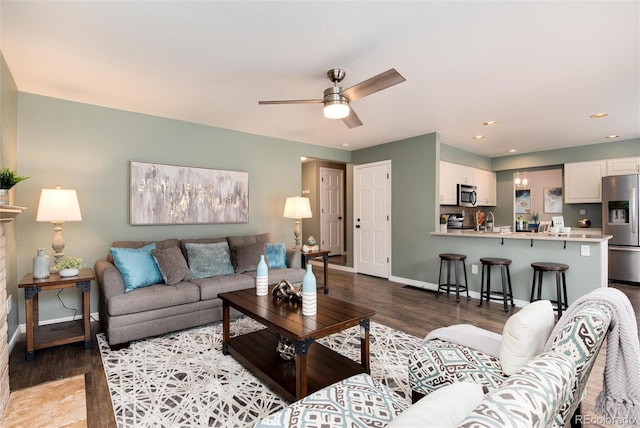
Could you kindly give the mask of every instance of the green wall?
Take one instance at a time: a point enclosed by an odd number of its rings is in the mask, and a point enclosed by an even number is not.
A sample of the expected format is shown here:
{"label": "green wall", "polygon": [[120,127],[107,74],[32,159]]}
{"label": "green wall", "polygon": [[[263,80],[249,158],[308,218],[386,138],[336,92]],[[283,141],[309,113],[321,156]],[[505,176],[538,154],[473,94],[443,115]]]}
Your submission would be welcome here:
{"label": "green wall", "polygon": [[430,279],[429,270],[425,265],[425,258],[429,258],[433,251],[430,247],[431,236],[428,234],[434,230],[439,210],[437,202],[438,177],[440,150],[437,133],[424,135],[372,147],[352,152],[352,162],[357,165],[391,159],[391,173],[392,181],[391,198],[392,202],[391,211],[391,276],[420,280]]}
{"label": "green wall", "polygon": [[[66,243],[65,254],[84,258],[86,266],[93,267],[95,260],[106,256],[110,242],[117,240],[211,237],[271,232],[276,240],[292,246],[294,221],[281,217],[286,197],[301,193],[300,156],[306,156],[345,162],[350,161],[350,153],[344,150],[311,145],[168,119],[61,100],[20,92],[18,116],[19,172],[32,178],[20,184],[19,204],[29,209],[16,220],[21,244],[18,249],[18,274],[20,278],[31,270],[36,249],[44,248],[51,252],[52,224],[35,222],[40,189],[58,186],[77,190],[83,221],[66,223],[62,232]],[[223,224],[160,226],[132,226],[128,225],[129,179],[129,164],[130,160],[249,172],[250,215],[248,224]],[[74,315],[64,309],[53,293],[44,293],[40,300],[41,320],[53,320]],[[80,299],[73,290],[64,290],[62,297],[68,307],[79,307]],[[98,295],[94,284],[91,299],[92,312],[97,311]],[[23,296],[21,298],[20,322],[24,322]]]}
{"label": "green wall", "polygon": [[[0,53],[0,121],[1,125],[0,142],[0,167],[7,167],[17,171],[17,124],[18,102],[18,92],[16,84],[1,52]],[[17,256],[17,243],[16,222],[5,223],[6,255],[6,289],[7,297],[11,296],[12,311],[7,315],[8,339],[12,339],[13,332],[17,330],[18,319]],[[15,205],[17,196],[21,189],[19,184],[10,191],[10,203]],[[18,175],[25,175],[19,170]]]}

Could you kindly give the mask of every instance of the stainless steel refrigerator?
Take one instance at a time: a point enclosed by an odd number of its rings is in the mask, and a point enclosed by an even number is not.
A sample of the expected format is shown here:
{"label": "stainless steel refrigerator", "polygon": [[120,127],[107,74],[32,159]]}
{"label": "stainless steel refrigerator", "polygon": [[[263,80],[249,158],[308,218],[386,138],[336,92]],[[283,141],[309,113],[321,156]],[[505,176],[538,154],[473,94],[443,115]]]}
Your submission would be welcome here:
{"label": "stainless steel refrigerator", "polygon": [[608,277],[612,280],[640,283],[640,256],[639,207],[640,175],[623,175],[619,176],[602,177],[602,212],[603,234],[614,236],[608,241],[609,247]]}

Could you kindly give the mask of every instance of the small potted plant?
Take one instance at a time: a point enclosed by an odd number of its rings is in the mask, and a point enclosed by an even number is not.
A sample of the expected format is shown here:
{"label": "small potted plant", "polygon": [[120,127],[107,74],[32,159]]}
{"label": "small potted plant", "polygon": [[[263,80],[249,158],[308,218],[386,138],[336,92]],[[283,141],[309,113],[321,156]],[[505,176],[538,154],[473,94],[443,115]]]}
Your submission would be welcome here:
{"label": "small potted plant", "polygon": [[66,277],[78,275],[79,271],[83,265],[83,261],[81,258],[71,257],[66,257],[59,262],[55,266],[61,277]]}
{"label": "small potted plant", "polygon": [[449,215],[444,214],[440,216],[440,232],[447,232],[447,224]]}
{"label": "small potted plant", "polygon": [[9,205],[9,198],[8,191],[14,186],[18,183],[30,177],[25,177],[19,176],[13,171],[8,168],[2,168],[0,171],[0,205]]}

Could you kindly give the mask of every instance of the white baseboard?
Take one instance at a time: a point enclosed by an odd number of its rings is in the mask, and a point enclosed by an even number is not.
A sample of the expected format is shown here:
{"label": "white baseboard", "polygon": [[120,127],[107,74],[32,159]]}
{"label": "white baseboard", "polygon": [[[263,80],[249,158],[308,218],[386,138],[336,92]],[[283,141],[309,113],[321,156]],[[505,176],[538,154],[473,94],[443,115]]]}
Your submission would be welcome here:
{"label": "white baseboard", "polygon": [[[77,320],[83,319],[83,316],[76,316],[75,319],[72,315],[68,317],[61,318],[45,320],[40,322],[39,325],[46,325]],[[99,313],[90,313],[91,320],[95,321],[99,321]],[[19,324],[19,329],[20,333],[26,333],[26,324],[22,323],[24,324]]]}
{"label": "white baseboard", "polygon": [[[434,283],[427,282],[404,278],[392,276],[388,280],[395,282],[418,288],[427,289],[427,290],[436,291],[438,290],[438,285]],[[526,306],[530,302],[517,299],[514,299],[514,303],[516,307],[522,307]],[[480,299],[480,293],[475,291],[470,290],[468,295],[472,298]]]}

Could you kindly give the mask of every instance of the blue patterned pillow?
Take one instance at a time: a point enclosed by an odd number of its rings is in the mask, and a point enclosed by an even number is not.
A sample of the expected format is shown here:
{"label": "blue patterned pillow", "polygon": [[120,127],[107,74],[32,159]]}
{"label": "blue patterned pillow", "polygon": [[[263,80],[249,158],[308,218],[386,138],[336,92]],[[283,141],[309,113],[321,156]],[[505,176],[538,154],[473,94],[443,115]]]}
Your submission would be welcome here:
{"label": "blue patterned pillow", "polygon": [[192,274],[192,278],[195,279],[232,274],[235,272],[230,259],[230,250],[227,242],[221,242],[217,243],[208,243],[204,244],[196,243],[185,243],[188,257],[188,264]]}
{"label": "blue patterned pillow", "polygon": [[270,269],[287,268],[286,248],[284,243],[266,243],[266,255]]}
{"label": "blue patterned pillow", "polygon": [[154,243],[140,248],[129,248],[111,247],[110,252],[114,260],[115,265],[122,276],[125,286],[125,292],[129,292],[136,289],[163,282],[162,276],[150,252],[156,248],[156,244]]}

